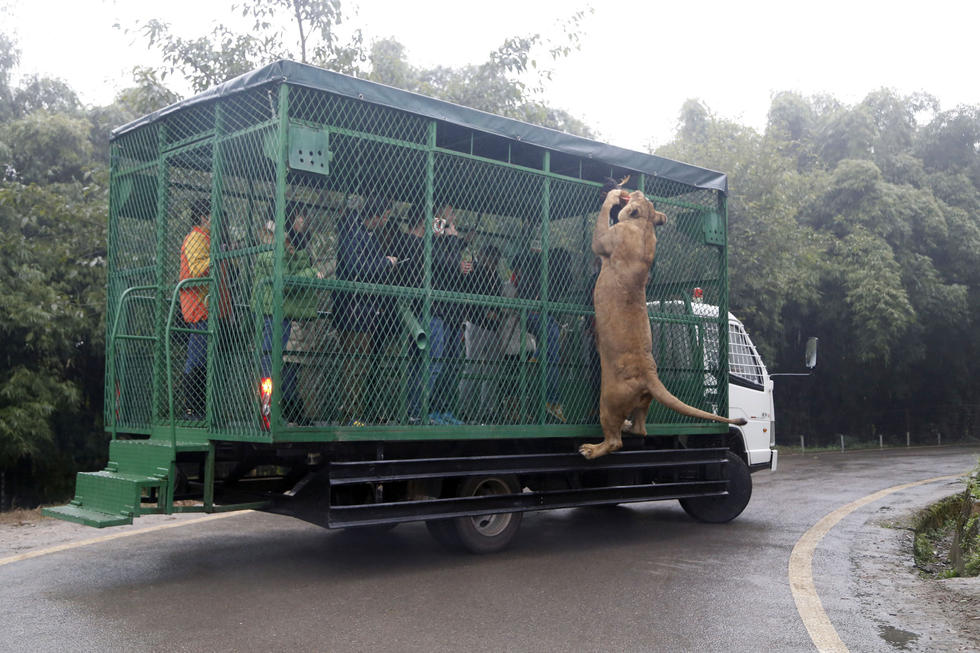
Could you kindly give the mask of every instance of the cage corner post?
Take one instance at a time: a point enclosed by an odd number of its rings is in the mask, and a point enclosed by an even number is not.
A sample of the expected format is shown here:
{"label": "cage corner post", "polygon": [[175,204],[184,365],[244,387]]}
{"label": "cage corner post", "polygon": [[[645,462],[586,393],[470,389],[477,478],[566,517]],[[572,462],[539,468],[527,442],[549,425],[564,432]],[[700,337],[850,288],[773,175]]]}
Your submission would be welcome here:
{"label": "cage corner post", "polygon": [[285,215],[289,138],[289,85],[284,82],[279,85],[278,108],[278,154],[275,166],[275,222],[273,252],[273,283],[270,343],[271,371],[273,382],[270,418],[270,433],[273,441],[282,423],[282,368],[283,346],[282,340],[283,326],[284,271],[285,251]]}
{"label": "cage corner post", "polygon": [[541,263],[539,271],[539,298],[540,304],[537,336],[540,340],[540,352],[538,356],[538,371],[537,386],[538,400],[535,421],[540,424],[547,423],[548,383],[548,366],[554,363],[550,359],[549,352],[557,351],[558,343],[550,343],[548,324],[551,314],[549,307],[550,246],[551,188],[551,152],[545,149],[542,154],[542,166],[543,174],[542,181],[540,238],[541,246]]}

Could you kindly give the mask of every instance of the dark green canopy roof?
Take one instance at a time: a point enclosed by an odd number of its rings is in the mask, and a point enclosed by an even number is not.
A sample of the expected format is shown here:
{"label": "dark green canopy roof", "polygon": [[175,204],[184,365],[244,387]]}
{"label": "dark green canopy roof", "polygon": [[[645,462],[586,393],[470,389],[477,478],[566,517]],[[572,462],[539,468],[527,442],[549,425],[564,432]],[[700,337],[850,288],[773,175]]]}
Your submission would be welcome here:
{"label": "dark green canopy roof", "polygon": [[195,96],[174,104],[116,129],[112,134],[114,138],[192,106],[233,95],[262,85],[283,82],[329,92],[404,111],[544,148],[617,166],[693,187],[727,192],[727,178],[725,174],[659,157],[622,148],[492,114],[308,65],[282,60],[237,77]]}

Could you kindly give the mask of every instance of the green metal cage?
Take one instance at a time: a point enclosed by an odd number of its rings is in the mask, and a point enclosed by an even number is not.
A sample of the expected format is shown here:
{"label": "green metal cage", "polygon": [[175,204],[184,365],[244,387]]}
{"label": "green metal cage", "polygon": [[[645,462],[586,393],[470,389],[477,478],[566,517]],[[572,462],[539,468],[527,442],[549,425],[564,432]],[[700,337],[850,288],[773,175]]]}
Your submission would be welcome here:
{"label": "green metal cage", "polygon": [[[185,442],[216,440],[257,442],[443,439],[598,435],[599,366],[592,327],[592,289],[598,270],[590,246],[604,179],[630,176],[629,188],[643,190],[669,219],[658,231],[658,251],[647,289],[656,357],[667,389],[692,406],[727,414],[726,177],[718,173],[564,134],[292,62],[278,62],[118,129],[113,133],[110,207],[106,423],[110,432]],[[648,418],[650,433],[719,433],[727,427],[678,415],[654,404]],[[719,310],[693,310],[695,288],[704,303]],[[211,221],[198,226],[203,211]]]}

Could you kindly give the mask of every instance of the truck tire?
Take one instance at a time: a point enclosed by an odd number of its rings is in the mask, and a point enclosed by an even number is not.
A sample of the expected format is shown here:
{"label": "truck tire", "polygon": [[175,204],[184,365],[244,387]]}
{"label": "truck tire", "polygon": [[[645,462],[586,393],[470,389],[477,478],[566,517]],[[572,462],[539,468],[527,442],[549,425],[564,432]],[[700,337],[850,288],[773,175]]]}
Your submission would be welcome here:
{"label": "truck tire", "polygon": [[441,545],[449,551],[459,551],[463,550],[463,545],[457,533],[455,524],[453,519],[433,519],[426,521],[426,527],[432,537]]}
{"label": "truck tire", "polygon": [[397,527],[399,523],[387,523],[379,524],[347,527],[345,530],[353,535],[368,537],[377,537],[388,533]]}
{"label": "truck tire", "polygon": [[[472,553],[483,554],[497,552],[507,547],[516,535],[523,517],[523,512],[511,512],[486,515],[459,517],[451,520],[457,537],[462,548]],[[459,488],[458,495],[462,497],[498,494],[520,494],[521,486],[515,475],[491,475],[470,477],[463,481]]]}
{"label": "truck tire", "polygon": [[747,505],[751,497],[752,489],[751,475],[747,466],[740,456],[732,452],[727,452],[727,459],[726,472],[729,482],[727,495],[721,496],[693,497],[679,500],[681,506],[690,516],[700,521],[708,523],[726,523],[737,517]]}

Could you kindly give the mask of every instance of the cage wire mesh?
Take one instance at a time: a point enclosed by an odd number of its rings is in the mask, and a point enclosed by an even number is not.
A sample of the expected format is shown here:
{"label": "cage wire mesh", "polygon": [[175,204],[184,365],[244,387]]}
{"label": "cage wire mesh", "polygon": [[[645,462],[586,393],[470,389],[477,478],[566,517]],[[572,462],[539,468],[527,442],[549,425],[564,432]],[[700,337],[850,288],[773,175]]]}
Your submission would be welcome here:
{"label": "cage wire mesh", "polygon": [[[595,425],[598,419],[599,362],[595,347],[592,289],[600,267],[590,247],[604,178],[631,175],[629,187],[642,189],[669,218],[658,230],[658,250],[647,291],[655,355],[666,387],[687,403],[719,413],[727,409],[727,376],[719,354],[727,350],[726,285],[723,198],[721,194],[318,89],[274,83],[166,114],[114,139],[110,217],[109,347],[106,418],[115,428],[143,433],[174,418],[184,426],[201,427],[228,439],[264,440],[279,432],[328,436],[363,428],[420,436],[431,426]],[[665,425],[697,422],[653,405],[648,422]],[[190,265],[203,243],[206,268]]]}

